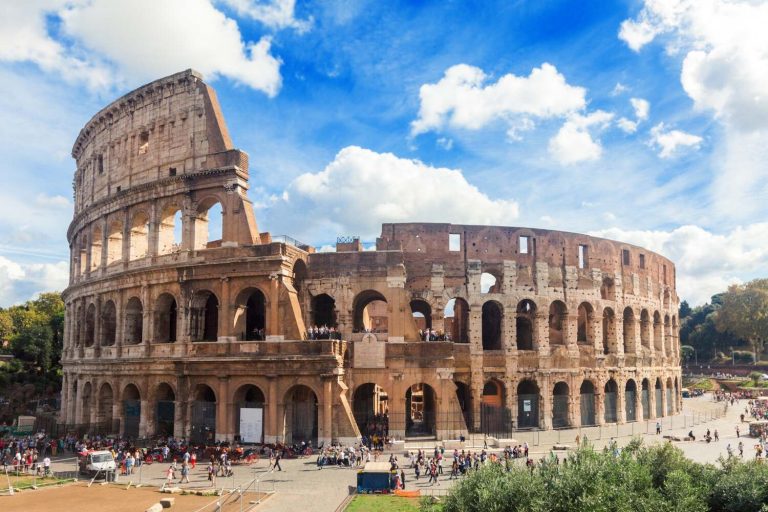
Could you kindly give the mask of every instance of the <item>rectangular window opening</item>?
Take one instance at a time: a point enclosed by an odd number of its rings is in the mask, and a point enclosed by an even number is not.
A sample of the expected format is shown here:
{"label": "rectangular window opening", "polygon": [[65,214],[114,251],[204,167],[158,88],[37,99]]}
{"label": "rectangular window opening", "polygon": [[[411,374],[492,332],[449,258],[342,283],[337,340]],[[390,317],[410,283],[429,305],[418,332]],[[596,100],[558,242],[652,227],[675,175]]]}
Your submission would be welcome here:
{"label": "rectangular window opening", "polygon": [[449,236],[449,251],[453,252],[457,252],[461,250],[461,235],[452,233]]}
{"label": "rectangular window opening", "polygon": [[103,173],[104,169],[103,159],[103,155],[98,155],[97,160],[97,165],[98,173],[101,174]]}
{"label": "rectangular window opening", "polygon": [[666,264],[663,264],[663,282],[666,286],[667,282],[667,269]]}
{"label": "rectangular window opening", "polygon": [[141,156],[141,154],[146,154],[148,150],[149,140],[149,132],[144,132],[140,134],[139,143],[139,147],[138,152]]}
{"label": "rectangular window opening", "polygon": [[622,257],[623,265],[625,266],[629,266],[630,264],[630,251],[627,249],[623,249],[622,252]]}
{"label": "rectangular window opening", "polygon": [[640,269],[645,269],[645,256],[644,254],[640,254],[639,257],[639,261]]}
{"label": "rectangular window opening", "polygon": [[529,252],[529,237],[527,236],[520,236],[519,239],[519,253],[522,254],[528,254]]}
{"label": "rectangular window opening", "polygon": [[579,245],[578,256],[578,267],[581,269],[587,268],[588,260],[587,246],[585,245]]}
{"label": "rectangular window opening", "polygon": [[171,167],[170,169],[169,167],[169,176],[176,176],[176,169],[175,167]]}

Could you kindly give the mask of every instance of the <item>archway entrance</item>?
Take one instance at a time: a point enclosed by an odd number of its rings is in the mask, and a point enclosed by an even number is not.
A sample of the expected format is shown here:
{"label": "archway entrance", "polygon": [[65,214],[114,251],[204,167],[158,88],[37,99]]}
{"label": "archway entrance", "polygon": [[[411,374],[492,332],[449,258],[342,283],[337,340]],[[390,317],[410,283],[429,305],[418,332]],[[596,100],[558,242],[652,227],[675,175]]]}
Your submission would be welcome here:
{"label": "archway entrance", "polygon": [[481,411],[481,429],[484,434],[496,434],[508,431],[509,420],[504,403],[504,392],[503,385],[494,378],[485,383],[482,394]]}
{"label": "archway entrance", "polygon": [[456,388],[456,394],[460,409],[461,409],[465,428],[471,431],[474,430],[474,426],[472,416],[471,394],[468,385],[463,382],[455,382]]}
{"label": "archway entrance", "polygon": [[531,428],[537,428],[539,425],[539,388],[535,381],[528,380],[524,380],[519,383],[517,390],[518,406],[518,428],[522,429]]}
{"label": "archway entrance", "polygon": [[358,387],[355,391],[353,397],[353,413],[358,427],[362,435],[371,436],[375,434],[382,435],[387,435],[388,431],[388,394],[384,392],[383,388],[374,383],[367,383]]}
{"label": "archway entrance", "polygon": [[195,443],[206,444],[213,444],[215,441],[216,427],[216,397],[214,391],[208,386],[204,384],[199,384],[195,389],[191,406],[191,425],[190,440]]}
{"label": "archway entrance", "polygon": [[178,312],[176,300],[172,295],[165,293],[158,297],[156,302],[155,321],[155,341],[160,343],[175,342],[177,338],[177,332]]}
{"label": "archway entrance", "polygon": [[659,418],[663,417],[662,389],[661,381],[657,377],[655,385],[655,401],[656,417]]}
{"label": "archway entrance", "polygon": [[649,392],[649,383],[648,379],[643,379],[642,383],[641,398],[643,413],[643,419],[647,421],[650,417]]}
{"label": "archway entrance", "polygon": [[114,395],[112,387],[108,384],[104,382],[99,392],[97,414],[97,422],[100,426],[100,430],[106,433],[113,433],[113,411]]}
{"label": "archway entrance", "polygon": [[666,388],[666,409],[667,415],[673,415],[673,399],[672,395],[673,389],[673,383],[671,378],[668,378]]}
{"label": "archway entrance", "polygon": [[290,389],[286,394],[285,407],[285,437],[286,443],[312,442],[317,447],[318,425],[318,403],[316,395],[309,387],[302,385],[297,385]]}
{"label": "archway entrance", "polygon": [[388,306],[385,298],[381,293],[374,290],[366,290],[356,296],[353,305],[353,327],[355,332],[388,332]]}
{"label": "archway entrance", "polygon": [[435,429],[436,423],[436,395],[432,387],[426,384],[420,383],[411,386],[406,393],[406,436],[433,436],[437,433]]}
{"label": "archway entrance", "polygon": [[503,314],[501,308],[497,302],[493,301],[488,301],[482,305],[482,346],[483,350],[501,350],[502,324]]}
{"label": "archway entrance", "polygon": [[417,330],[424,331],[428,329],[432,329],[432,319],[431,306],[426,301],[419,299],[413,299],[410,303],[412,314]]}
{"label": "archway entrance", "polygon": [[140,423],[141,419],[141,397],[138,388],[133,384],[128,384],[123,391],[124,430],[123,428],[124,436],[135,439],[139,436]]}
{"label": "archway entrance", "polygon": [[595,391],[594,384],[588,380],[584,380],[580,388],[580,400],[581,422],[582,426],[596,425],[595,402]]}
{"label": "archway entrance", "polygon": [[569,417],[569,388],[566,382],[559,382],[555,384],[553,391],[553,428],[561,428],[566,427],[570,424]]}
{"label": "archway entrance", "polygon": [[260,388],[254,385],[247,384],[242,386],[236,391],[234,396],[235,408],[235,426],[237,434],[236,439],[242,443],[259,443],[263,442],[263,435],[265,395]]}
{"label": "archway entrance", "polygon": [[326,294],[321,294],[312,298],[312,325],[316,327],[336,327],[337,325],[335,300],[330,296]]}
{"label": "archway entrance", "polygon": [[246,303],[246,315],[245,340],[250,341],[262,341],[266,339],[266,300],[264,294],[259,290],[254,290],[249,297]]}
{"label": "archway entrance", "polygon": [[203,290],[195,293],[192,300],[192,307],[190,311],[190,333],[192,341],[217,341],[218,337],[218,311],[219,303],[217,298],[211,291]]}
{"label": "archway entrance", "polygon": [[175,393],[168,383],[161,383],[158,387],[156,393],[156,415],[155,434],[163,436],[173,436],[175,424]]}
{"label": "archway entrance", "polygon": [[625,407],[626,421],[637,421],[637,416],[636,406],[637,400],[637,393],[635,381],[629,378],[625,386]]}
{"label": "archway entrance", "polygon": [[447,303],[444,309],[444,323],[446,335],[450,337],[450,341],[458,343],[468,343],[469,305],[463,298],[452,298]]}
{"label": "archway entrance", "polygon": [[618,388],[616,382],[611,378],[606,384],[604,390],[604,421],[607,423],[617,423],[617,390]]}

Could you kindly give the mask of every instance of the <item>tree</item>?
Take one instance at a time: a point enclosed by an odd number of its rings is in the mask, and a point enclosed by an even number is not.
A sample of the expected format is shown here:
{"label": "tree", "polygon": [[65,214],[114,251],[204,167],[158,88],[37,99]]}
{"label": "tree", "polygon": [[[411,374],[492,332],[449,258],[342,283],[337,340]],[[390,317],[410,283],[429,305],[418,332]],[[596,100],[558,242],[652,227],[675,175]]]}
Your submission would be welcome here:
{"label": "tree", "polygon": [[722,302],[716,320],[717,329],[721,332],[726,332],[748,341],[755,353],[755,362],[759,361],[759,355],[763,352],[764,346],[768,338],[768,279],[756,279],[744,285],[733,285],[721,296]]}
{"label": "tree", "polygon": [[694,357],[695,351],[694,347],[693,347],[689,345],[681,345],[680,350],[682,359],[687,362],[688,362]]}
{"label": "tree", "polygon": [[692,310],[688,303],[685,300],[680,303],[679,310],[679,317],[681,321],[685,318],[691,315],[692,311]]}

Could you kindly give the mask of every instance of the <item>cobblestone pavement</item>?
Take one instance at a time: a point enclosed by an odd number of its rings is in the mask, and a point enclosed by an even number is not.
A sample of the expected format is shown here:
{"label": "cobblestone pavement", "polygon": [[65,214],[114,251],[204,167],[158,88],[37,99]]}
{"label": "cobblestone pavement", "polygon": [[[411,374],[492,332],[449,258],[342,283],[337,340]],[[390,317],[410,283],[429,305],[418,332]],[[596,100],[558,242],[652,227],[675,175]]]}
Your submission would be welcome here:
{"label": "cobblestone pavement", "polygon": [[[258,490],[263,491],[275,490],[275,494],[256,509],[260,511],[311,510],[319,512],[335,510],[356,485],[356,470],[348,468],[326,468],[318,470],[314,457],[281,461],[283,471],[269,471],[267,460],[260,460],[250,466],[235,466],[235,476],[230,478],[217,478],[216,487],[232,488],[246,483],[258,476]],[[621,447],[632,439],[632,432],[648,442],[668,442],[663,435],[685,436],[692,429],[697,438],[696,442],[674,442],[690,459],[700,462],[715,462],[719,456],[726,456],[726,446],[730,443],[738,454],[735,427],[739,422],[739,415],[746,406],[746,399],[729,408],[722,418],[708,420],[715,414],[722,414],[724,404],[713,402],[710,396],[684,399],[683,414],[662,420],[664,426],[662,436],[654,435],[655,420],[625,425],[617,427],[615,440]],[[529,442],[533,459],[538,459],[548,454],[555,443],[564,443],[574,447],[576,434],[582,435],[589,430],[566,429],[555,434],[541,432]],[[406,488],[442,494],[456,482],[449,480],[450,464],[447,459],[444,467],[445,473],[439,480],[439,485],[430,485],[425,477],[415,481],[413,468],[406,468]],[[168,464],[156,463],[142,466],[130,479],[135,484],[161,487]],[[191,483],[181,487],[210,487],[204,465],[198,464],[190,476]],[[609,427],[602,430],[599,438],[590,437],[590,441],[599,449],[610,442],[613,430]],[[709,443],[700,440],[708,428],[719,431],[721,441]],[[745,447],[745,458],[754,458],[754,439],[742,436]],[[484,438],[475,436],[468,441],[466,449],[473,451],[482,449]],[[429,454],[434,448],[434,443],[425,442],[419,445],[409,443],[405,448],[414,449],[422,446]],[[74,462],[54,462],[54,470],[74,469]],[[408,466],[407,458],[402,451],[397,453],[401,466]],[[741,426],[742,433],[749,430],[746,423]],[[384,454],[378,460],[387,460],[390,454]],[[120,482],[126,482],[130,477],[120,476]],[[517,439],[522,443],[524,435]],[[488,451],[500,451],[502,447]],[[453,450],[446,450],[448,456]]]}

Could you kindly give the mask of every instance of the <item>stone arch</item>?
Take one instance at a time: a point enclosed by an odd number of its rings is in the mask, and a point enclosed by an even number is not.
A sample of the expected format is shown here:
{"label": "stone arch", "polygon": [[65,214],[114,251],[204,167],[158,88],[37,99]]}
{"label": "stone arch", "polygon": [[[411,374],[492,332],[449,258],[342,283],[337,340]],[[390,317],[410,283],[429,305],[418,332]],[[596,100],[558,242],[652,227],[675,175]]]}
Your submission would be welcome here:
{"label": "stone arch", "polygon": [[386,299],[383,294],[375,290],[365,290],[356,295],[353,302],[353,328],[355,332],[362,332],[366,331],[379,332],[387,332],[388,316],[388,308]]}
{"label": "stone arch", "polygon": [[200,290],[195,292],[191,300],[190,317],[190,329],[191,341],[196,342],[204,341],[211,342],[218,340],[219,302],[215,294],[209,290]]}
{"label": "stone arch", "polygon": [[558,381],[553,388],[553,399],[552,422],[553,428],[562,428],[570,426],[570,393],[568,384],[564,381]]}
{"label": "stone arch", "polygon": [[417,383],[409,387],[406,392],[406,436],[435,435],[437,403],[437,395],[433,387],[425,383]]}
{"label": "stone arch", "polygon": [[337,320],[336,300],[328,294],[323,293],[312,297],[311,304],[311,309],[312,325],[319,327],[327,326],[328,327],[336,327],[338,323]]}
{"label": "stone arch", "polygon": [[444,313],[445,329],[446,333],[450,335],[450,339],[457,343],[468,343],[469,306],[465,299],[458,297],[448,300],[444,309]]}
{"label": "stone arch", "polygon": [[[258,443],[263,442],[264,435],[263,426],[265,424],[264,409],[266,401],[265,395],[263,391],[258,385],[248,383],[242,385],[233,393],[235,430],[237,436],[241,442]],[[246,420],[244,425],[243,409],[255,409],[258,411],[245,411],[250,414],[261,415],[262,420],[261,423],[262,427],[257,427],[258,423],[248,422],[249,416],[244,417]]]}
{"label": "stone arch", "polygon": [[135,260],[144,258],[148,255],[149,243],[149,232],[150,226],[149,222],[150,218],[147,212],[143,210],[139,210],[132,215],[130,226],[129,255],[129,260]]}
{"label": "stone arch", "polygon": [[361,434],[369,436],[377,433],[380,435],[386,435],[388,428],[388,414],[389,410],[388,401],[388,394],[383,387],[373,382],[367,382],[356,387],[352,397],[352,404],[353,414]]}
{"label": "stone arch", "polygon": [[630,307],[626,307],[623,312],[623,348],[625,354],[634,353],[636,348],[636,333],[635,328],[636,324],[634,310]]}
{"label": "stone arch", "polygon": [[483,350],[502,350],[502,340],[503,310],[501,304],[495,301],[486,301],[482,307],[482,344]]}
{"label": "stone arch", "polygon": [[100,342],[102,346],[113,346],[116,341],[117,322],[116,315],[116,307],[114,301],[110,300],[107,300],[102,308],[101,317],[101,338]]}
{"label": "stone arch", "polygon": [[505,388],[503,384],[499,379],[491,378],[485,382],[482,392],[481,403],[481,429],[483,433],[490,434],[508,431],[507,425],[508,421],[506,411]]}
{"label": "stone arch", "polygon": [[174,435],[175,428],[176,406],[176,394],[173,387],[168,383],[162,382],[156,387],[155,394],[155,435],[170,436]]}
{"label": "stone arch", "polygon": [[550,304],[549,311],[549,318],[548,322],[549,328],[549,343],[552,345],[563,345],[565,342],[564,329],[567,318],[567,307],[561,300],[555,300]]}
{"label": "stone arch", "polygon": [[267,327],[267,305],[268,303],[267,296],[261,288],[256,286],[252,286],[244,289],[239,292],[235,300],[236,307],[235,324],[235,330],[241,337],[241,339],[248,341],[262,341],[266,339]]}
{"label": "stone arch", "polygon": [[123,389],[121,394],[123,413],[123,436],[134,439],[139,437],[141,420],[141,393],[138,387],[132,383],[128,383]]}
{"label": "stone arch", "polygon": [[607,423],[616,423],[618,420],[617,409],[618,387],[616,381],[612,378],[606,382],[604,389],[604,421]]}
{"label": "stone arch", "polygon": [[516,344],[518,350],[534,350],[534,324],[536,312],[536,305],[531,299],[524,299],[517,304],[516,311]]}
{"label": "stone arch", "polygon": [[295,290],[297,294],[301,294],[304,290],[304,283],[308,276],[308,271],[306,263],[303,259],[297,258],[294,263],[292,271],[292,283]]}
{"label": "stone arch", "polygon": [[634,421],[638,420],[636,407],[637,401],[637,387],[636,382],[632,379],[628,379],[625,384],[625,390],[624,394],[625,398],[625,410],[626,422]]}
{"label": "stone arch", "polygon": [[641,345],[649,350],[652,346],[651,339],[651,320],[650,315],[647,309],[642,309],[640,317],[640,331]]}
{"label": "stone arch", "polygon": [[154,326],[155,331],[154,336],[155,341],[161,343],[172,343],[178,340],[178,307],[176,299],[172,294],[166,292],[159,295],[155,302]]}
{"label": "stone arch", "polygon": [[596,406],[595,385],[590,379],[584,379],[580,387],[580,404],[581,426],[587,426],[596,425]]}
{"label": "stone arch", "polygon": [[106,249],[107,253],[107,264],[108,266],[114,263],[122,262],[123,238],[123,226],[121,221],[112,221],[108,224],[107,241],[107,245]]}
{"label": "stone arch", "polygon": [[180,251],[181,249],[183,234],[183,210],[182,206],[175,202],[170,202],[161,210],[158,237],[158,255],[172,254]]}
{"label": "stone arch", "polygon": [[103,249],[102,244],[103,232],[101,226],[97,224],[93,228],[91,236],[90,253],[90,260],[91,264],[89,270],[92,272],[96,270],[101,266],[102,260],[102,251]]}
{"label": "stone arch", "polygon": [[517,397],[518,405],[517,424],[520,429],[539,428],[539,404],[540,392],[539,387],[535,380],[526,378],[520,381],[517,387]]}
{"label": "stone arch", "polygon": [[603,327],[602,331],[603,341],[603,346],[604,354],[617,353],[618,347],[617,339],[616,320],[615,314],[611,308],[605,308],[603,311]]}
{"label": "stone arch", "polygon": [[[198,202],[197,209],[197,213],[194,224],[194,250],[201,250],[212,248],[220,247],[223,239],[225,211],[223,205],[223,201],[215,195],[210,195]],[[219,239],[213,239],[218,235]]]}
{"label": "stone arch", "polygon": [[577,319],[577,343],[590,344],[594,344],[593,333],[594,309],[589,302],[583,302],[578,306]]}
{"label": "stone arch", "polygon": [[196,443],[213,444],[216,438],[217,422],[216,424],[217,397],[213,388],[205,383],[198,383],[193,390],[191,404],[190,441]]}
{"label": "stone arch", "polygon": [[420,299],[414,299],[410,301],[410,306],[413,318],[416,324],[416,329],[423,331],[427,329],[432,329],[432,312],[430,304],[426,300]]}
{"label": "stone arch", "polygon": [[90,303],[86,309],[85,318],[85,347],[92,347],[95,342],[96,314],[95,304]]}
{"label": "stone arch", "polygon": [[298,384],[293,386],[286,392],[284,400],[285,408],[285,416],[284,420],[285,430],[285,443],[312,442],[316,447],[318,435],[318,399],[316,394],[309,386]]}
{"label": "stone arch", "polygon": [[97,410],[97,421],[102,427],[105,432],[112,432],[114,397],[114,392],[112,386],[108,383],[104,382],[100,387],[99,392]]}
{"label": "stone arch", "polygon": [[124,323],[125,327],[124,334],[124,344],[129,345],[143,343],[143,305],[139,298],[134,296],[129,299],[125,308],[125,316]]}

